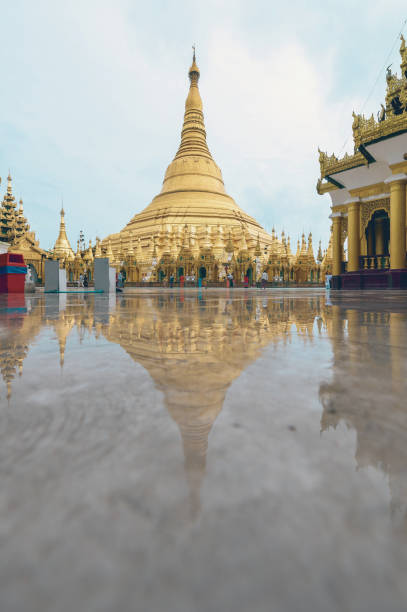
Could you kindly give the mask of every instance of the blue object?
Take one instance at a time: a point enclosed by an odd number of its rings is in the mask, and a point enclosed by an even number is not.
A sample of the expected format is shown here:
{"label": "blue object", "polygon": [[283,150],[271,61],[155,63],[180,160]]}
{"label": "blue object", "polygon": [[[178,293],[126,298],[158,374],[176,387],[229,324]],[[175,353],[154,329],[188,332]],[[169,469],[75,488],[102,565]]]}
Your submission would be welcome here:
{"label": "blue object", "polygon": [[0,275],[9,274],[26,274],[27,272],[27,267],[25,266],[19,266],[8,265],[4,266],[0,266]]}

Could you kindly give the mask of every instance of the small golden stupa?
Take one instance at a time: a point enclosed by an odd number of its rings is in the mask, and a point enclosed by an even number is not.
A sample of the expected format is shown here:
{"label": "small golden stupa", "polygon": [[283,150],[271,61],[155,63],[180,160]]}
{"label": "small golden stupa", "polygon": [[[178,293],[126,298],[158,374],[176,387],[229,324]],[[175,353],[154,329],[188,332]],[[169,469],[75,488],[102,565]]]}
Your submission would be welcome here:
{"label": "small golden stupa", "polygon": [[65,212],[62,206],[60,213],[60,225],[59,234],[55,243],[53,250],[53,256],[56,258],[70,261],[70,260],[74,261],[75,255],[68,239],[66,232],[65,219],[64,220]]}

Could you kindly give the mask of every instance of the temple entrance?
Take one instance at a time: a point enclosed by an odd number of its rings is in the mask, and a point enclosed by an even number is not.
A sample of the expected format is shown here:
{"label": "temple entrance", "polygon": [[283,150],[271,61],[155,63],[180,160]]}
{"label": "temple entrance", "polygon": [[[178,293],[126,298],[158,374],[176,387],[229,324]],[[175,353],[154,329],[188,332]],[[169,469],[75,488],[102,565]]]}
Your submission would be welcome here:
{"label": "temple entrance", "polygon": [[199,278],[203,279],[206,278],[207,274],[206,268],[203,265],[199,270]]}
{"label": "temple entrance", "polygon": [[367,248],[367,256],[371,257],[378,256],[389,256],[390,225],[390,220],[387,212],[383,210],[378,210],[373,214],[371,219],[368,224],[365,232]]}

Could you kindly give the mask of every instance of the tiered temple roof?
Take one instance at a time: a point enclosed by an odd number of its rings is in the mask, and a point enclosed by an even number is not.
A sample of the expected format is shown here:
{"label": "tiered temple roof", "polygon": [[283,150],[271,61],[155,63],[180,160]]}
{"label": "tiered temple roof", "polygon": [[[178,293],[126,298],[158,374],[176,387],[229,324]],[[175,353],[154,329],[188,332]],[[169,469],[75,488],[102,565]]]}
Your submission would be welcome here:
{"label": "tiered temple roof", "polygon": [[361,114],[352,113],[353,117],[352,131],[353,129],[354,154],[346,154],[341,158],[319,150],[319,157],[321,177],[318,181],[317,190],[320,194],[325,193],[333,189],[344,187],[338,174],[361,166],[367,166],[376,161],[372,145],[391,137],[402,134],[407,132],[407,51],[405,39],[401,34],[400,54],[401,58],[401,75],[400,79],[388,66],[386,77],[387,88],[384,106],[382,103],[376,119],[373,114],[368,118]]}
{"label": "tiered temple roof", "polygon": [[0,210],[0,240],[12,244],[16,242],[29,230],[29,226],[27,220],[24,216],[23,205],[22,199],[21,198],[18,206],[12,191],[12,179],[9,173],[8,178],[7,190],[1,203]]}

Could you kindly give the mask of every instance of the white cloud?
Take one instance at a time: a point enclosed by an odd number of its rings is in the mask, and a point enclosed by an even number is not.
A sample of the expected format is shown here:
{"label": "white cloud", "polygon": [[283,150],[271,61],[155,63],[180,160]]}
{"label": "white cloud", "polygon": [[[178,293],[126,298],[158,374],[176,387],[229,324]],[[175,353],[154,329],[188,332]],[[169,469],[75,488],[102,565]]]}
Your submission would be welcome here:
{"label": "white cloud", "polygon": [[[390,16],[387,5],[376,5],[367,22],[359,19],[354,3],[343,1],[340,8],[320,2],[277,4],[258,0],[250,3],[227,0],[216,2],[141,3],[128,0],[72,0],[68,3],[23,0],[9,5],[7,27],[3,30],[2,99],[0,169],[3,176],[11,165],[18,195],[24,196],[27,215],[46,248],[56,237],[61,194],[65,200],[69,233],[73,243],[81,227],[91,237],[117,231],[159,192],[165,169],[178,148],[192,42],[197,42],[209,146],[222,169],[227,189],[240,205],[266,225],[284,226],[293,235],[313,229],[315,242],[320,236],[327,240],[329,203],[314,192],[319,170],[317,146],[339,153],[351,129],[351,110],[360,108],[399,27],[398,6]],[[384,80],[378,86],[367,107],[374,111],[384,93]]]}

